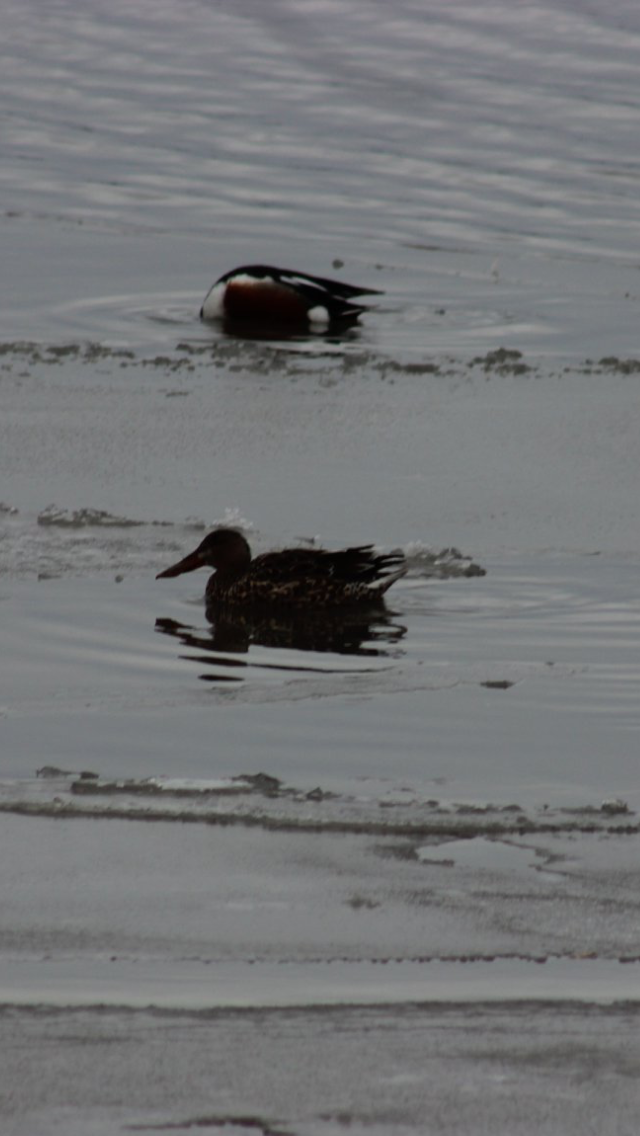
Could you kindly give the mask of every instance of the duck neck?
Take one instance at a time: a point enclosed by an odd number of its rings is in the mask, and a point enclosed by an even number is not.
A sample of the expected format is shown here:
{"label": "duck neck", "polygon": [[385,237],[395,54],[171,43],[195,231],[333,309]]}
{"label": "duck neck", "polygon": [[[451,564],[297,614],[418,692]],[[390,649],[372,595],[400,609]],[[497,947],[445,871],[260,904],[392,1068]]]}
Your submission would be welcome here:
{"label": "duck neck", "polygon": [[227,564],[223,567],[219,567],[209,578],[206,589],[206,593],[209,598],[214,598],[223,599],[228,591],[232,588],[235,583],[245,575],[250,562],[249,560],[245,566],[234,564]]}
{"label": "duck neck", "polygon": [[224,588],[228,587],[246,574],[250,567],[252,558],[250,549],[245,539],[240,539],[228,551],[223,564],[219,565],[215,577],[220,587]]}

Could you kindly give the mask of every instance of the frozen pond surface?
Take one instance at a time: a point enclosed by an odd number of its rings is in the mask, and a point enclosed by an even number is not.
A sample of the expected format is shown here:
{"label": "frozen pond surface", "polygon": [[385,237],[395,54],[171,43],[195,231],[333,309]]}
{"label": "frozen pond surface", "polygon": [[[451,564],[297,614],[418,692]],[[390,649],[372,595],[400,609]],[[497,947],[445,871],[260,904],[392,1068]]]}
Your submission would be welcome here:
{"label": "frozen pond surface", "polygon": [[590,1131],[634,1132],[637,1114],[638,1017],[630,1006],[600,1008],[525,1001],[512,1007],[477,1004],[472,1015],[460,1005],[403,1007],[401,1015],[391,1007],[257,1011],[217,1011],[198,1014],[119,1010],[7,1013],[0,1018],[0,1030],[8,1052],[6,1070],[16,1111],[27,1115],[26,1123],[11,1121],[4,1127],[9,1136],[80,1135],[112,1136],[114,1132],[175,1132],[182,1136],[198,1130],[236,1136],[254,1132],[330,1136],[345,1132],[456,1134],[470,1136],[499,1132],[578,1136]]}
{"label": "frozen pond surface", "polygon": [[[8,3],[3,7],[0,334],[0,765],[2,1110],[0,1126],[10,1136],[193,1130],[327,1134],[339,1131],[470,1133],[636,1132],[639,621],[638,75],[640,16],[634,3],[455,4],[246,2]],[[366,543],[405,550],[411,571],[389,592],[387,610],[366,618],[207,622],[202,600],[206,575],[158,581],[154,577],[218,522],[242,526],[255,552],[286,545]],[[259,261],[343,278],[385,292],[357,327],[341,335],[268,341],[228,338],[196,317],[211,280],[235,265]]]}

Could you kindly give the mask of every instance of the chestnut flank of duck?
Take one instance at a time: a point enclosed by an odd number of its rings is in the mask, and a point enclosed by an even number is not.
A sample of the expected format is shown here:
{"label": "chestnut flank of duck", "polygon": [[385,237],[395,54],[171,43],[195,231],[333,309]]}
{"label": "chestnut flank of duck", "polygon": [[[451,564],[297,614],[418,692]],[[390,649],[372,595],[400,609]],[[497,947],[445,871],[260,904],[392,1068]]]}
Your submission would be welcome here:
{"label": "chestnut flank of duck", "polygon": [[231,323],[270,323],[322,331],[332,325],[353,322],[368,309],[364,305],[354,302],[355,298],[364,295],[380,295],[377,290],[330,279],[264,265],[251,265],[237,268],[228,272],[215,282],[205,297],[200,313],[202,320],[222,320]]}

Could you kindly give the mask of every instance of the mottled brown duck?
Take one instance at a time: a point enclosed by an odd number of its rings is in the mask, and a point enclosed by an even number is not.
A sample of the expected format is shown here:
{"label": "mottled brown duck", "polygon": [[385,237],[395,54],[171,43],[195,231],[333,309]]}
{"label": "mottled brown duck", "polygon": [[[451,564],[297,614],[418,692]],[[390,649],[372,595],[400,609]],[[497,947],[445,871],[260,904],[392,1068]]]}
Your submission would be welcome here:
{"label": "mottled brown duck", "polygon": [[235,529],[219,528],[208,534],[196,549],[178,562],[158,574],[157,578],[174,577],[206,566],[217,569],[206,584],[206,603],[245,605],[256,604],[282,605],[290,607],[323,608],[380,603],[390,586],[408,571],[402,552],[376,553],[372,544],[335,551],[295,548],[271,552],[253,557],[245,537]]}

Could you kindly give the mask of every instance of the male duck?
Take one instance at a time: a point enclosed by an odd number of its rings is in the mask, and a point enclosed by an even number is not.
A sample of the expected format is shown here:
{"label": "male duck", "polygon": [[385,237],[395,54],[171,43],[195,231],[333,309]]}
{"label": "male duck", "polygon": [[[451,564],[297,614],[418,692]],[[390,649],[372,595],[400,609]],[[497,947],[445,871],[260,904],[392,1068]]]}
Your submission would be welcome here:
{"label": "male duck", "polygon": [[380,295],[379,291],[342,282],[264,265],[252,265],[237,268],[223,275],[211,288],[205,298],[200,313],[202,320],[222,320],[232,323],[250,322],[257,323],[268,323],[322,332],[333,325],[354,322],[367,309],[364,305],[354,302],[354,298],[363,295]]}

